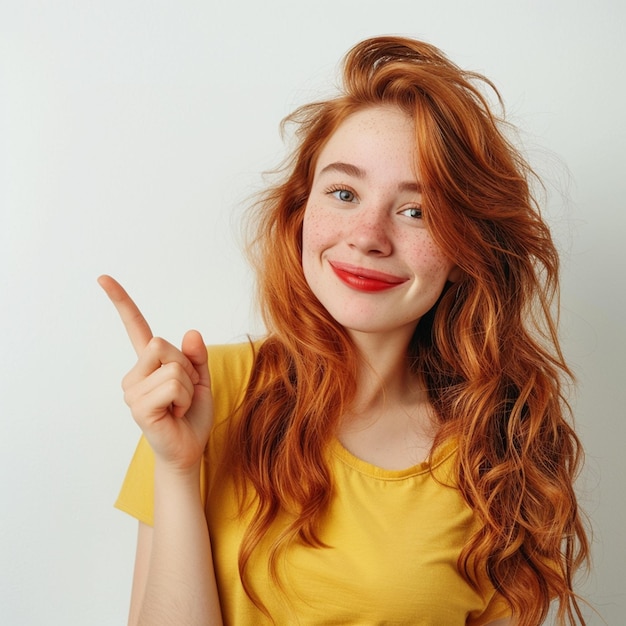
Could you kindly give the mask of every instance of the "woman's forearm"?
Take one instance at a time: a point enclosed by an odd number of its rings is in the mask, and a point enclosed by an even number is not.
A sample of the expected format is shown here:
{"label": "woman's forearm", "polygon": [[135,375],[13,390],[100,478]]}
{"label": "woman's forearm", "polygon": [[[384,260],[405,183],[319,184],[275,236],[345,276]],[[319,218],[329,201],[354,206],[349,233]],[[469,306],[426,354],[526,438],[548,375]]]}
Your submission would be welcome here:
{"label": "woman's forearm", "polygon": [[221,625],[222,621],[213,565],[210,539],[199,487],[199,468],[186,472],[173,471],[157,462],[155,472],[154,529],[145,588],[139,614],[138,626],[206,626]]}

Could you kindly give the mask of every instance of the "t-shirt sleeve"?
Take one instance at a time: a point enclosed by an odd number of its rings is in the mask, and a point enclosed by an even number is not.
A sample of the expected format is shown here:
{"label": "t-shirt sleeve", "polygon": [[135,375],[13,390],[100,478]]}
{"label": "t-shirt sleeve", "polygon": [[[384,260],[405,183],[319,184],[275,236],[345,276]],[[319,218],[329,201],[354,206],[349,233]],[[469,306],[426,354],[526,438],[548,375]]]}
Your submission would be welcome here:
{"label": "t-shirt sleeve", "polygon": [[146,439],[142,436],[138,444],[123,483],[118,497],[115,503],[115,507],[125,512],[146,524],[153,525],[154,483],[154,454]]}

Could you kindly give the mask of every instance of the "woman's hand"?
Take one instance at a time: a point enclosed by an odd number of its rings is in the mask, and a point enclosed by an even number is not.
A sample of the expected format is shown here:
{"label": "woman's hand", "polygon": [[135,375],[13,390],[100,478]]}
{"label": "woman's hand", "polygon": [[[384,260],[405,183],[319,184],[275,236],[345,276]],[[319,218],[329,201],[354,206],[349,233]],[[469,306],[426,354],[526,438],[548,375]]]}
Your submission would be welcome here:
{"label": "woman's hand", "polygon": [[200,334],[196,330],[185,333],[180,350],[163,339],[153,337],[150,327],[136,305],[119,283],[109,276],[102,276],[97,280],[116,307],[139,360],[123,379],[124,398],[159,461],[174,470],[188,470],[196,467],[202,457],[212,425],[213,411],[206,347]]}

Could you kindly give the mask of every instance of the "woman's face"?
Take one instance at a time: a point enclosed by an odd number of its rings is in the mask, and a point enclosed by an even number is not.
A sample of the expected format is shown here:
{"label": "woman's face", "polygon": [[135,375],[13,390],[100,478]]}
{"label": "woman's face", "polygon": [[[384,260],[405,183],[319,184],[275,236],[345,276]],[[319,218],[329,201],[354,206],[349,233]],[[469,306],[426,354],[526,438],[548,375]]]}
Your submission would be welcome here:
{"label": "woman's face", "polygon": [[447,280],[454,280],[458,271],[452,261],[445,256],[433,240],[423,221],[419,177],[415,170],[416,150],[414,123],[403,111],[393,106],[378,106],[361,110],[351,115],[340,125],[319,154],[310,194],[305,209],[302,240],[302,264],[305,277],[313,293],[332,316],[351,333],[405,334],[408,341],[421,317],[435,304]]}

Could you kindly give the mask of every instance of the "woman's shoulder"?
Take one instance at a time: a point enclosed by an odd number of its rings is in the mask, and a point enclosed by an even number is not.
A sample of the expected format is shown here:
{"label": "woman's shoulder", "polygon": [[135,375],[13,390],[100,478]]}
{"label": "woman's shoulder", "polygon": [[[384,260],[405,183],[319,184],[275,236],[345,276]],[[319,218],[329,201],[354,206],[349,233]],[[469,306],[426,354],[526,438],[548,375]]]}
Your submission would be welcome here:
{"label": "woman's shoulder", "polygon": [[250,339],[244,342],[216,345],[208,345],[207,348],[210,371],[212,375],[219,375],[223,371],[228,371],[230,374],[239,372],[244,373],[250,371],[254,362],[255,356],[263,340],[254,340]]}
{"label": "woman's shoulder", "polygon": [[257,353],[262,341],[249,340],[245,342],[207,346],[208,359],[215,413],[217,422],[229,415],[241,402],[251,374]]}

